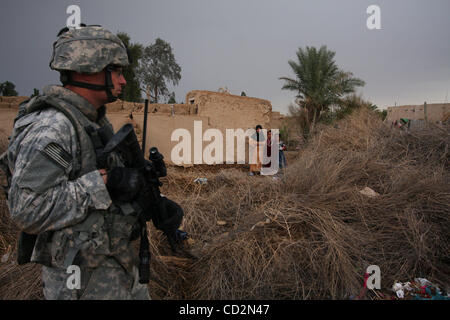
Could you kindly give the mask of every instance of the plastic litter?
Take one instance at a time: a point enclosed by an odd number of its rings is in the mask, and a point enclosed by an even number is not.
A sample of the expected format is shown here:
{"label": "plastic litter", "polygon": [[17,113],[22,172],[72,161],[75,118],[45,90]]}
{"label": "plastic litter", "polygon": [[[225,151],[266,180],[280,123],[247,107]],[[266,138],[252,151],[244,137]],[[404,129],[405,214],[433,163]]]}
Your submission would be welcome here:
{"label": "plastic litter", "polygon": [[255,224],[255,226],[254,224],[250,230],[252,231],[253,230],[257,227],[262,227],[272,222],[271,221],[269,218],[267,218],[263,221],[260,221]]}
{"label": "plastic litter", "polygon": [[361,193],[363,195],[373,198],[374,198],[380,195],[380,194],[375,191],[372,189],[368,187],[366,187],[359,191],[359,193]]}
{"label": "plastic litter", "polygon": [[398,298],[403,299],[404,297],[403,285],[400,283],[395,283],[392,288],[393,290],[396,294]]}
{"label": "plastic litter", "polygon": [[400,299],[428,300],[450,300],[450,296],[443,293],[437,285],[424,278],[415,278],[413,282],[404,282],[406,283],[397,282],[392,286],[392,290],[396,293],[396,296]]}
{"label": "plastic litter", "polygon": [[207,184],[207,178],[196,178],[194,181],[194,183],[203,184]]}
{"label": "plastic litter", "polygon": [[9,245],[7,249],[5,254],[1,257],[0,263],[4,263],[8,262],[9,259],[11,254],[11,245]]}
{"label": "plastic litter", "polygon": [[10,253],[9,252],[5,254],[2,256],[0,263],[1,262],[2,263],[6,263],[8,261]]}
{"label": "plastic litter", "polygon": [[433,285],[430,281],[424,278],[415,278],[414,280],[415,282],[420,284],[420,286],[422,286]]}
{"label": "plastic litter", "polygon": [[406,289],[408,291],[412,291],[413,289],[411,286],[411,282],[407,282],[403,284],[403,289]]}

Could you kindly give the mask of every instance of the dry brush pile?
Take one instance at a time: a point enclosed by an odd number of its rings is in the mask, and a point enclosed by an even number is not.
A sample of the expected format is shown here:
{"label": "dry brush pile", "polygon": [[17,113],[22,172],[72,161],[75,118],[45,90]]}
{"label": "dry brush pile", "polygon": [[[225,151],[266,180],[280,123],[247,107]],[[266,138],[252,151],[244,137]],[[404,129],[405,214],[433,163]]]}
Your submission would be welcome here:
{"label": "dry brush pile", "polygon": [[[340,121],[337,127],[324,127],[290,165],[281,180],[259,176],[250,178],[242,168],[225,169],[220,171],[198,168],[170,168],[162,192],[181,204],[185,212],[183,227],[191,237],[185,247],[195,258],[182,252],[173,257],[163,235],[151,226],[152,278],[149,288],[153,299],[342,299],[361,292],[366,267],[374,264],[380,266],[382,288],[390,287],[394,280],[406,281],[419,276],[447,286],[450,282],[450,213],[449,154],[450,132],[448,127],[431,126],[424,130],[405,133],[386,127],[374,113],[363,109]],[[0,298],[41,298],[36,268],[0,265]],[[8,220],[2,206],[0,254],[4,254],[6,249],[2,243],[13,243],[16,232]],[[380,195],[371,197],[359,193],[365,186],[374,190]],[[208,177],[208,183],[204,185],[193,183],[196,177]],[[20,286],[13,284],[12,280],[19,281]]]}
{"label": "dry brush pile", "polygon": [[[432,126],[425,130],[407,133],[392,130],[384,125],[374,113],[363,109],[340,122],[338,126],[323,129],[291,165],[281,182],[265,177],[249,178],[246,173],[236,170],[224,170],[219,174],[210,176],[208,186],[197,186],[191,183],[193,176],[173,175],[171,184],[179,185],[170,194],[182,203],[186,212],[185,229],[199,242],[193,247],[199,250],[199,259],[187,267],[182,277],[171,278],[171,284],[183,279],[179,285],[181,297],[195,299],[332,299],[347,298],[361,291],[366,267],[374,264],[380,266],[382,274],[382,287],[389,288],[395,280],[406,280],[421,276],[448,286],[450,273],[449,245],[450,227],[450,211],[449,156],[450,132],[448,128]],[[358,192],[367,186],[374,190],[380,195],[370,198]],[[229,228],[215,225],[217,220],[227,220]],[[179,299],[180,294],[166,296]]]}

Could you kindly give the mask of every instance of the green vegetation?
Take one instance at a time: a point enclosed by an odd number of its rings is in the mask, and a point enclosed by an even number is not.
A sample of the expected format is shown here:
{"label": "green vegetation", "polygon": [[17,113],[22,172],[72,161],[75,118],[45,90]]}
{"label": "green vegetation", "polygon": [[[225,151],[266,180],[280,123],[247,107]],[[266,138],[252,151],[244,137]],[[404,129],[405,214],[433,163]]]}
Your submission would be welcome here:
{"label": "green vegetation", "polygon": [[128,68],[125,68],[123,73],[127,84],[120,98],[125,101],[136,102],[142,102],[141,91],[139,86],[139,82],[136,75],[136,70],[138,66],[138,60],[142,57],[143,51],[143,45],[138,43],[131,43],[129,34],[120,31],[117,35],[128,48],[131,61],[131,63]]}
{"label": "green vegetation", "polygon": [[177,103],[175,97],[175,92],[172,92],[169,97],[168,103],[171,104],[175,104]]}
{"label": "green vegetation", "polygon": [[167,85],[171,83],[176,86],[181,78],[181,68],[177,63],[169,43],[159,38],[157,38],[154,44],[145,47],[143,54],[139,62],[139,66],[137,70],[137,75],[141,86],[145,91],[149,100],[154,103],[158,103],[159,97],[161,96],[165,97],[169,96],[169,91]]}
{"label": "green vegetation", "polygon": [[17,96],[18,94],[19,93],[15,90],[15,86],[12,82],[8,81],[4,81],[6,82],[0,83],[0,95],[3,96]]}
{"label": "green vegetation", "polygon": [[282,89],[296,92],[296,100],[297,106],[292,105],[289,110],[293,116],[298,117],[303,129],[303,135],[307,137],[315,124],[323,117],[329,117],[327,114],[332,106],[339,106],[347,95],[355,92],[356,88],[365,84],[363,80],[353,77],[353,74],[339,69],[334,60],[335,52],[328,50],[326,46],[323,46],[318,50],[314,47],[299,48],[296,54],[298,61],[291,60],[287,61],[295,74],[295,78],[281,77],[280,80],[285,80]]}
{"label": "green vegetation", "polygon": [[33,94],[29,97],[32,98],[39,95],[39,90],[35,88],[33,90]]}

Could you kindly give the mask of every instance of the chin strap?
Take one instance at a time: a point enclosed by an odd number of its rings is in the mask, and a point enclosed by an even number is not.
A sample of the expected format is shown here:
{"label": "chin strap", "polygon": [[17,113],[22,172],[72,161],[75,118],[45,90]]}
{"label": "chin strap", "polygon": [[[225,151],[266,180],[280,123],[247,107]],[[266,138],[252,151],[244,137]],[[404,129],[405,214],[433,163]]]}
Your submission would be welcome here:
{"label": "chin strap", "polygon": [[71,76],[69,72],[61,72],[60,79],[63,85],[71,85],[92,90],[101,91],[105,91],[107,95],[108,102],[110,103],[115,101],[119,98],[115,96],[114,97],[111,91],[114,87],[112,80],[111,72],[114,70],[114,66],[107,66],[105,69],[105,85],[100,85],[82,82],[74,81]]}

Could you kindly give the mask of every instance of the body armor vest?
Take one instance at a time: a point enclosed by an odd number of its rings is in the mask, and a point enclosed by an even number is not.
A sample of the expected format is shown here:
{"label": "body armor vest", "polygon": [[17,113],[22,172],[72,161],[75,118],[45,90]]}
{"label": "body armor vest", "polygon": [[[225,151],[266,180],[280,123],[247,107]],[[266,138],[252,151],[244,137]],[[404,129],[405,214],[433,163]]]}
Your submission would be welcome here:
{"label": "body armor vest", "polygon": [[[30,262],[40,263],[49,267],[66,268],[73,264],[80,266],[92,268],[101,266],[108,267],[122,267],[129,271],[138,264],[137,257],[130,248],[131,236],[139,227],[136,212],[131,204],[120,204],[120,207],[113,203],[107,210],[90,209],[85,220],[78,224],[60,230],[45,232],[37,235]],[[97,169],[97,157],[96,150],[102,147],[97,133],[100,128],[110,136],[114,134],[112,126],[106,117],[102,117],[98,123],[92,122],[77,108],[64,100],[51,96],[37,96],[19,107],[18,119],[23,116],[33,112],[49,108],[53,108],[64,114],[71,121],[77,136],[77,156],[74,160],[72,170],[69,175],[69,180],[73,180]],[[113,153],[104,161],[110,166],[123,166],[119,156]]]}

